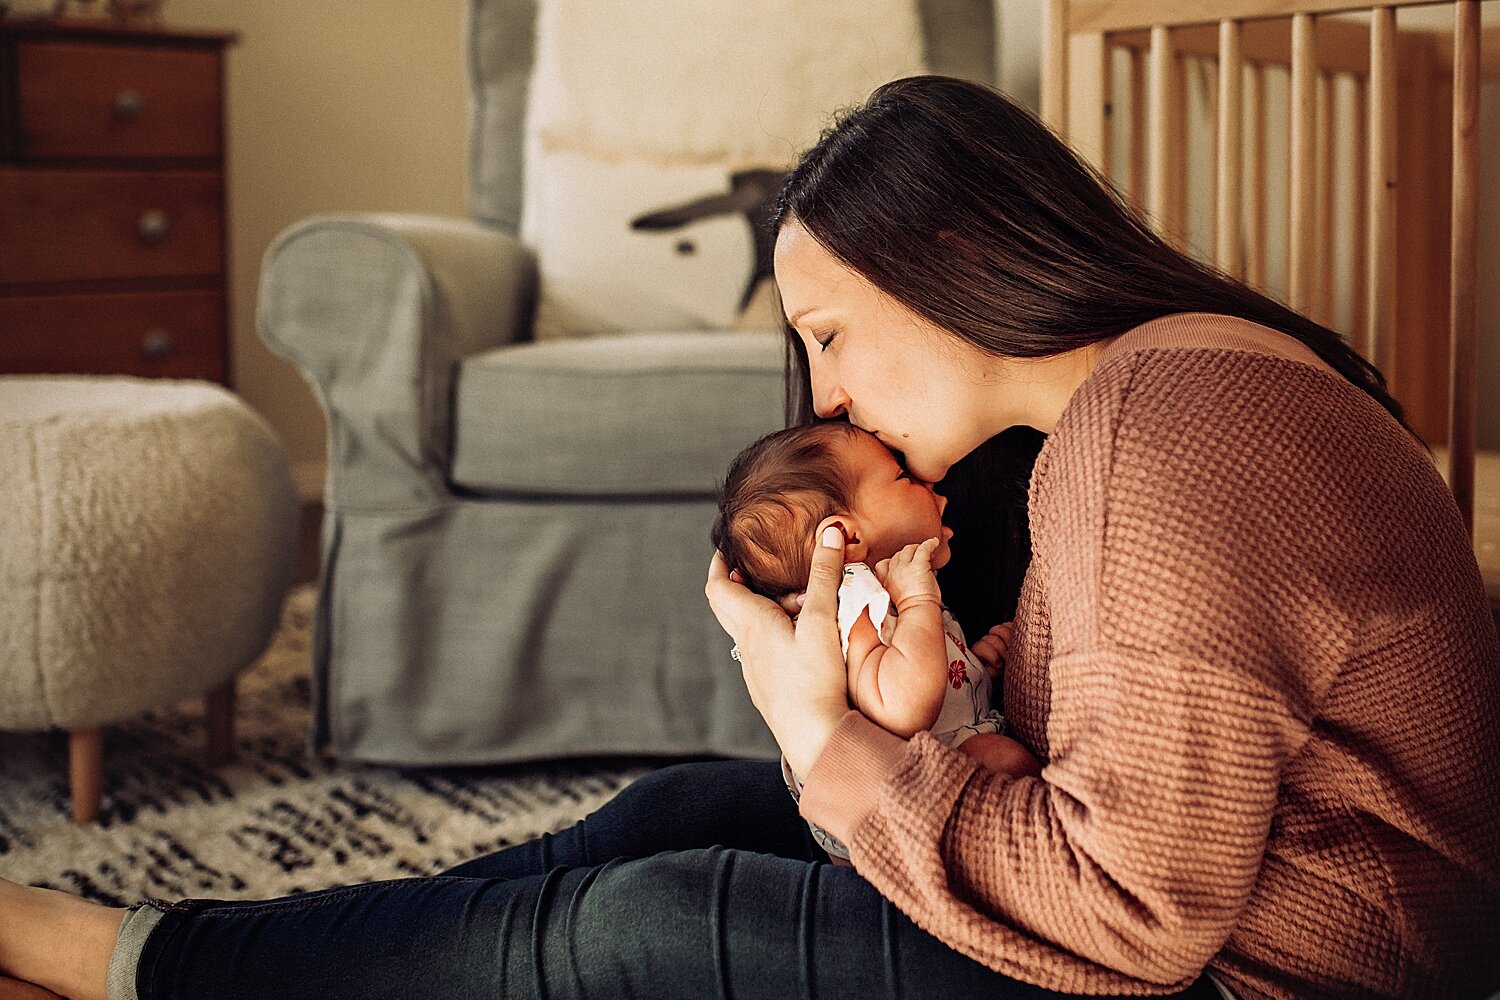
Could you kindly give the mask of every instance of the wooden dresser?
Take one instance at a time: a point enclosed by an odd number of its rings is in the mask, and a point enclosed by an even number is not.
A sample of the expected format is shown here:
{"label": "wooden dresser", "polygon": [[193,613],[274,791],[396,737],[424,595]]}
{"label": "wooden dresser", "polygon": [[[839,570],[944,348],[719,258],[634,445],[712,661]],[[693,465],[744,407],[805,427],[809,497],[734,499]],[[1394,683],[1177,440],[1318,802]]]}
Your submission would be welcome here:
{"label": "wooden dresser", "polygon": [[233,35],[117,27],[107,22],[0,21],[0,373],[112,373],[230,381],[226,233],[224,53]]}

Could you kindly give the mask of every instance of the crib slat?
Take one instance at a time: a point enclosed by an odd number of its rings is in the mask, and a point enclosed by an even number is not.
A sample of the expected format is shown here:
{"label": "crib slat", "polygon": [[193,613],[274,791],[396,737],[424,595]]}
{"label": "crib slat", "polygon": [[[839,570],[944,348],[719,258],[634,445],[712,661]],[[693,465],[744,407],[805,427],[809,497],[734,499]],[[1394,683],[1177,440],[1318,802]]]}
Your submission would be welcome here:
{"label": "crib slat", "polygon": [[1266,116],[1264,70],[1260,64],[1252,63],[1250,67],[1249,100],[1246,141],[1249,151],[1245,182],[1248,193],[1245,246],[1245,280],[1251,286],[1264,291],[1266,284],[1266,223],[1265,120]]}
{"label": "crib slat", "polygon": [[[1186,252],[1190,250],[1191,228],[1189,218],[1189,165],[1196,143],[1189,138],[1192,134],[1187,115],[1187,96],[1189,61],[1177,47],[1174,39],[1168,98],[1171,104],[1170,119],[1174,124],[1168,147],[1172,152],[1173,175],[1170,181],[1172,201],[1168,214],[1174,244]],[[1208,148],[1213,149],[1213,138],[1209,136]]]}
{"label": "crib slat", "polygon": [[1450,349],[1449,482],[1471,535],[1473,530],[1474,472],[1476,429],[1478,348],[1477,279],[1477,216],[1479,152],[1479,104],[1480,19],[1479,0],[1459,0],[1455,4],[1454,34],[1452,234],[1450,301],[1451,345]]}
{"label": "crib slat", "polygon": [[1128,123],[1129,192],[1133,204],[1143,210],[1145,203],[1147,142],[1146,132],[1147,86],[1146,54],[1144,50],[1133,48],[1129,50],[1130,57],[1127,71],[1130,100],[1130,115]]}
{"label": "crib slat", "polygon": [[1112,99],[1112,76],[1109,58],[1110,48],[1107,37],[1099,34],[1073,35],[1069,40],[1068,65],[1069,70],[1064,105],[1068,140],[1075,150],[1107,177],[1111,175],[1110,127],[1109,106]]}
{"label": "crib slat", "polygon": [[1241,26],[1237,21],[1220,21],[1219,51],[1217,180],[1216,203],[1216,263],[1220,269],[1235,277],[1243,277],[1244,265],[1241,238],[1241,201],[1242,83],[1243,71]]}
{"label": "crib slat", "polygon": [[1352,164],[1350,174],[1353,187],[1351,209],[1352,274],[1350,303],[1351,307],[1350,331],[1355,348],[1367,358],[1371,357],[1368,333],[1366,306],[1367,263],[1369,248],[1366,232],[1367,187],[1368,163],[1366,157],[1366,91],[1364,78],[1356,75],[1354,82],[1351,122],[1351,134]]}
{"label": "crib slat", "polygon": [[1068,137],[1067,107],[1069,70],[1068,63],[1069,45],[1068,0],[1047,0],[1044,15],[1043,80],[1041,98],[1041,117],[1059,136]]}
{"label": "crib slat", "polygon": [[[1203,246],[1205,255],[1213,255],[1217,242],[1218,222],[1216,204],[1218,177],[1220,118],[1217,96],[1217,60],[1198,59],[1190,63],[1184,58],[1184,67],[1190,66],[1199,75],[1204,102],[1203,115],[1207,128],[1206,156],[1207,202]],[[1190,198],[1193,185],[1186,156],[1182,156],[1183,168],[1181,178],[1181,214],[1191,230]],[[1185,114],[1189,88],[1184,84],[1184,104]]]}
{"label": "crib slat", "polygon": [[1326,326],[1333,326],[1333,289],[1334,161],[1335,151],[1333,136],[1335,131],[1332,80],[1330,74],[1321,71],[1316,74],[1315,181],[1316,231],[1313,294],[1315,320]]}
{"label": "crib slat", "polygon": [[1366,357],[1390,377],[1391,339],[1395,325],[1397,276],[1396,245],[1397,118],[1396,15],[1391,8],[1376,8],[1371,10],[1370,63],[1368,94],[1368,243],[1366,305],[1369,349]]}
{"label": "crib slat", "polygon": [[1312,287],[1316,217],[1314,213],[1315,181],[1314,169],[1316,57],[1312,14],[1296,14],[1292,20],[1292,53],[1289,118],[1290,122],[1290,144],[1288,226],[1288,303],[1295,310],[1309,315],[1313,304]]}
{"label": "crib slat", "polygon": [[1118,103],[1114,89],[1114,47],[1107,36],[1101,36],[1096,62],[1100,79],[1098,85],[1098,125],[1100,132],[1100,163],[1103,174],[1112,181],[1116,180],[1114,140],[1114,120]]}
{"label": "crib slat", "polygon": [[1181,89],[1177,58],[1169,28],[1153,27],[1151,35],[1150,60],[1150,159],[1147,189],[1148,209],[1157,232],[1175,246],[1183,246],[1180,220],[1177,216],[1179,200],[1176,185],[1179,174],[1179,154],[1185,157],[1186,151],[1180,142]]}

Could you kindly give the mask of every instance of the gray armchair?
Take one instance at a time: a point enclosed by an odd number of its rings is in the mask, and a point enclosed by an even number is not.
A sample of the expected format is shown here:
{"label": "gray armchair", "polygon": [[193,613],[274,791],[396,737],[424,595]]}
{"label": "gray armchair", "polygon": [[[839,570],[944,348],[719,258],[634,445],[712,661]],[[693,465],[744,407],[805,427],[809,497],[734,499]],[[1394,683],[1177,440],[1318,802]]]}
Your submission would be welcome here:
{"label": "gray armchair", "polygon": [[[473,0],[469,22],[472,220],[382,215],[329,216],[306,220],[282,234],[264,259],[259,306],[263,339],[300,368],[328,413],[330,441],[314,656],[315,745],[346,758],[401,764],[469,764],[597,754],[710,754],[770,757],[776,752],[702,595],[715,483],[740,447],[783,424],[782,345],[775,332],[645,331],[575,339],[532,340],[538,285],[536,254],[517,238],[522,210],[522,132],[535,33],[535,0]],[[932,68],[988,79],[994,46],[989,0],[928,0],[920,10]]]}

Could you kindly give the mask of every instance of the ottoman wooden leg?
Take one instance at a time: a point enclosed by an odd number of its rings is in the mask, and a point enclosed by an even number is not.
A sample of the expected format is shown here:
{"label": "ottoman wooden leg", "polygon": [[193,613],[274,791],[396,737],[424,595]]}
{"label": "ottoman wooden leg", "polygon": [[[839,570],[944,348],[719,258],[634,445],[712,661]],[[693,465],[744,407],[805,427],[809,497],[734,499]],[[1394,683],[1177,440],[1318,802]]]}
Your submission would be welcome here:
{"label": "ottoman wooden leg", "polygon": [[222,685],[208,692],[205,698],[205,713],[207,726],[208,758],[210,766],[218,767],[234,759],[234,727],[235,681],[232,677]]}
{"label": "ottoman wooden leg", "polygon": [[104,733],[102,728],[71,730],[69,737],[70,767],[70,784],[74,822],[81,825],[95,822],[99,816],[102,794],[103,749]]}

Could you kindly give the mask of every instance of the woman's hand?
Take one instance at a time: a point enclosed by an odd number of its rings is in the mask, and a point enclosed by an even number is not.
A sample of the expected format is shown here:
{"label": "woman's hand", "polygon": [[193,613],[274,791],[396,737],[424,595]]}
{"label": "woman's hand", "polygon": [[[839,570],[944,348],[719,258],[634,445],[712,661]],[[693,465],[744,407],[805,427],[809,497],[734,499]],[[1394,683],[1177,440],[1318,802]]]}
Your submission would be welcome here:
{"label": "woman's hand", "polygon": [[840,718],[848,711],[846,668],[837,627],[837,591],[843,571],[844,537],[838,528],[830,525],[814,551],[809,581],[799,617],[794,623],[779,605],[753,593],[731,574],[721,555],[716,552],[710,566],[705,591],[715,617],[739,648],[742,671],[752,701],[765,720],[794,773],[804,777],[822,751]]}

